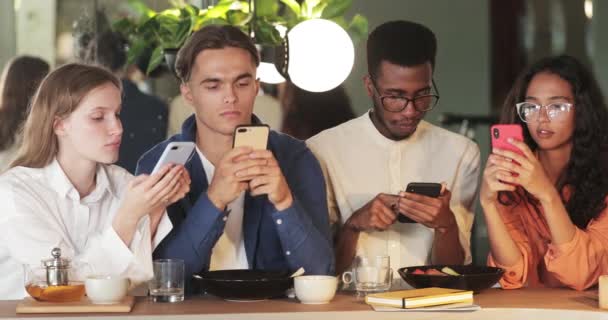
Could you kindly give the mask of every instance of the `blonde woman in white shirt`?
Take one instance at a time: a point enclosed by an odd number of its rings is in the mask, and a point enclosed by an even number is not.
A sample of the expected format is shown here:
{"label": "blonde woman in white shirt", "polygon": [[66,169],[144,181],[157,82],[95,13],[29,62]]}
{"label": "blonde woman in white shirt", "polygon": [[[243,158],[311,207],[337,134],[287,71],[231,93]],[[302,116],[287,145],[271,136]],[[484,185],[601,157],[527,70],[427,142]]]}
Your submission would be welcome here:
{"label": "blonde woman in white shirt", "polygon": [[23,264],[40,265],[40,260],[48,257],[53,247],[61,248],[63,257],[71,258],[76,263],[87,263],[91,272],[129,277],[135,284],[151,277],[152,242],[156,227],[164,214],[166,206],[181,199],[188,191],[190,178],[182,166],[166,166],[156,174],[133,177],[125,170],[111,164],[117,160],[122,131],[119,115],[121,106],[121,83],[111,73],[98,67],[75,64],[69,64],[56,69],[43,80],[33,100],[31,112],[26,120],[23,142],[15,160],[0,178],[0,293],[0,299],[17,299],[26,296],[23,284]]}

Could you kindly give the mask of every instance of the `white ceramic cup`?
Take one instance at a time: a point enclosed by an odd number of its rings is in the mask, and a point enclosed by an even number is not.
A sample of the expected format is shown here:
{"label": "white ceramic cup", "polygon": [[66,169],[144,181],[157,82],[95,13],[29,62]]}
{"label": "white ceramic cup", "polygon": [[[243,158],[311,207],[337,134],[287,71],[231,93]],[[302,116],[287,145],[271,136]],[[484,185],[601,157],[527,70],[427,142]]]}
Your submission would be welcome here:
{"label": "white ceramic cup", "polygon": [[298,276],[294,278],[294,286],[296,295],[302,304],[325,304],[330,302],[335,295],[337,287],[337,278],[333,276],[317,275]]}
{"label": "white ceramic cup", "polygon": [[85,287],[86,293],[90,301],[95,304],[111,304],[120,303],[127,294],[130,282],[128,278],[115,276],[97,275],[95,276],[89,276],[85,281]]}

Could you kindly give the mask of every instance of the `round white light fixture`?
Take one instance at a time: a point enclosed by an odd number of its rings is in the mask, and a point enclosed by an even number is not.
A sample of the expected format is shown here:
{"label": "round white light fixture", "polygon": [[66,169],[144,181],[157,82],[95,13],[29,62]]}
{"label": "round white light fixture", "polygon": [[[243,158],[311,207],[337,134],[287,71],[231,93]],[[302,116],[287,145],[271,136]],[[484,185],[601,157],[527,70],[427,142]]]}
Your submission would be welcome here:
{"label": "round white light fixture", "polygon": [[260,81],[265,83],[272,84],[276,84],[284,82],[285,78],[281,75],[274,64],[266,62],[261,62],[257,69],[257,76],[259,77]]}
{"label": "round white light fixture", "polygon": [[285,71],[292,83],[305,90],[313,92],[321,92],[330,90],[341,84],[351,72],[354,61],[354,47],[351,39],[345,30],[337,24],[331,21],[322,19],[312,19],[300,23],[294,27],[287,33],[286,42],[286,67]]}

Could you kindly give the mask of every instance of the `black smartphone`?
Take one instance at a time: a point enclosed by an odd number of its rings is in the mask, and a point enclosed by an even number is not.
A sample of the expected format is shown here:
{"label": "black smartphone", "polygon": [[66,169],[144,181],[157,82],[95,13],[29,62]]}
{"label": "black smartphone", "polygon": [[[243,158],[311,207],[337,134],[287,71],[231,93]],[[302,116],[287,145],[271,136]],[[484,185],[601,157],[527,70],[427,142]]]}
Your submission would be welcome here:
{"label": "black smartphone", "polygon": [[[406,192],[418,194],[436,198],[441,194],[442,185],[439,183],[415,182],[410,182],[406,188]],[[402,223],[417,223],[417,222],[402,214],[398,214],[397,220]]]}

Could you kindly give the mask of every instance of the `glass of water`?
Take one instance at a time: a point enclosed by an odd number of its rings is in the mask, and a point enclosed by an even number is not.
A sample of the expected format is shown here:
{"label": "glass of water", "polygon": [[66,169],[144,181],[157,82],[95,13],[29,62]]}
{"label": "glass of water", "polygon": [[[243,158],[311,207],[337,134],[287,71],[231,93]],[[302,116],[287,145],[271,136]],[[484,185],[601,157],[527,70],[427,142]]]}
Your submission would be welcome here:
{"label": "glass of water", "polygon": [[179,302],[184,300],[184,278],[185,268],[183,260],[175,259],[158,259],[153,261],[153,268],[154,276],[148,283],[149,293],[153,302]]}
{"label": "glass of water", "polygon": [[386,255],[381,256],[367,257],[359,256],[355,257],[352,271],[347,271],[342,274],[342,281],[347,284],[354,283],[358,295],[365,296],[367,293],[389,291],[392,281],[392,270],[390,267],[390,257]]}

